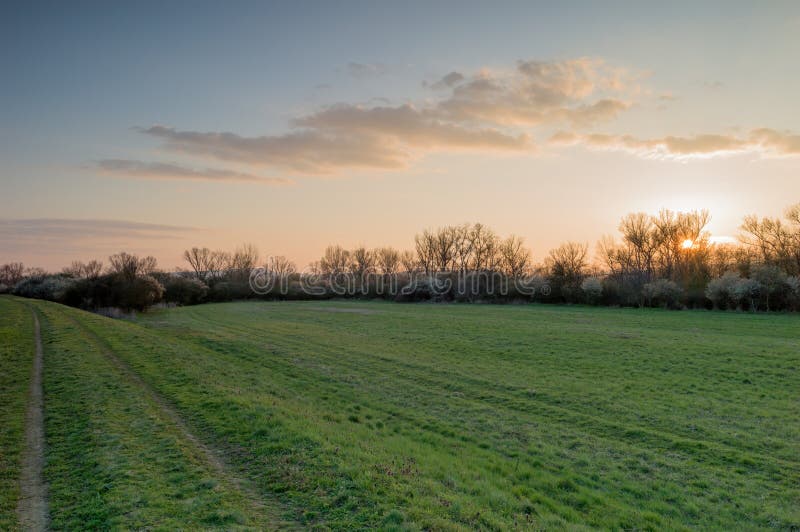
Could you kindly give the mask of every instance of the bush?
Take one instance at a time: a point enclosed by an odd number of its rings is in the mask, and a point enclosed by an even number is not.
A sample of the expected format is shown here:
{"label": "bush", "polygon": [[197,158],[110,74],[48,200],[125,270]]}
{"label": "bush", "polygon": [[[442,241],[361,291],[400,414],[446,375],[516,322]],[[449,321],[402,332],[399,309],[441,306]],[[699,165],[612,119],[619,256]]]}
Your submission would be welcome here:
{"label": "bush", "polygon": [[208,299],[214,301],[220,302],[247,299],[255,296],[247,281],[240,281],[223,281],[215,283],[208,291]]}
{"label": "bush", "polygon": [[138,276],[132,280],[118,274],[109,274],[93,279],[85,279],[74,282],[64,293],[63,302],[68,305],[88,309],[111,308],[115,307],[125,310],[133,310],[144,311],[150,306],[161,301],[164,293],[164,288],[156,279],[150,276]]}
{"label": "bush", "polygon": [[756,309],[756,302],[758,301],[761,290],[761,284],[757,281],[753,279],[742,278],[737,280],[733,287],[733,297],[737,304],[743,306],[746,304],[750,310],[755,311]]}
{"label": "bush", "polygon": [[705,292],[706,296],[712,303],[714,307],[720,309],[737,308],[739,303],[739,297],[737,291],[737,286],[741,279],[738,273],[734,272],[727,272],[720,277],[712,280],[708,283]]}
{"label": "bush", "polygon": [[632,273],[628,274],[616,274],[607,276],[603,281],[603,295],[602,300],[605,305],[616,305],[632,307],[637,307],[642,305],[642,292],[645,281],[644,276],[638,273]]}
{"label": "bush", "polygon": [[598,304],[603,293],[603,283],[598,277],[587,277],[581,284],[581,288],[584,294],[584,297],[587,303],[594,305]]}
{"label": "bush", "polygon": [[736,309],[741,307],[745,307],[754,311],[758,308],[758,302],[763,292],[763,286],[757,279],[741,278],[737,272],[727,272],[720,277],[712,280],[706,286],[706,296],[712,301],[714,308],[725,309]]}
{"label": "bush", "polygon": [[60,275],[37,275],[23,279],[14,286],[12,293],[17,296],[61,302],[64,297],[66,292],[75,281],[68,277]]}
{"label": "bush", "polygon": [[198,279],[188,278],[177,276],[169,276],[162,281],[164,288],[164,300],[168,302],[175,303],[182,305],[192,305],[201,303],[205,300],[209,290],[207,285]]}
{"label": "bush", "polygon": [[409,279],[408,286],[401,286],[397,292],[394,299],[397,302],[411,302],[428,301],[432,299],[432,294],[430,282],[428,278],[418,277],[413,279]]}
{"label": "bush", "polygon": [[787,281],[788,277],[779,267],[772,265],[762,265],[755,268],[752,273],[751,278],[757,281],[761,286],[761,296],[765,304],[766,310],[769,311],[771,307],[780,308],[785,305],[788,293]]}
{"label": "bush", "polygon": [[642,294],[649,306],[662,306],[666,308],[678,308],[683,291],[674,281],[663,279],[659,279],[643,285]]}
{"label": "bush", "polygon": [[122,282],[117,285],[120,295],[118,306],[124,309],[131,309],[139,311],[143,311],[157,302],[161,301],[164,291],[163,286],[154,278],[147,275],[138,276],[131,281],[120,279]]}
{"label": "bush", "polygon": [[786,285],[788,293],[787,296],[787,301],[789,309],[795,311],[800,310],[800,275],[795,277],[788,277],[786,280]]}

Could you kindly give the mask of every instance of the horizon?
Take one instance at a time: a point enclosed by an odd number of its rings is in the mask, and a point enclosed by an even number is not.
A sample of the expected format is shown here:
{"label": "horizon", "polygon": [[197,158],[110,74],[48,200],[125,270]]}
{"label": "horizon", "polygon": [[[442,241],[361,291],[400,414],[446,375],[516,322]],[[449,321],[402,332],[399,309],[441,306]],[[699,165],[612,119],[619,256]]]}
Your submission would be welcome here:
{"label": "horizon", "polygon": [[311,2],[299,6],[240,3],[232,9],[210,3],[122,6],[17,5],[5,10],[2,22],[1,141],[0,262],[16,261],[53,270],[77,260],[102,259],[122,250],[156,257],[163,268],[182,267],[181,252],[194,246],[228,249],[250,241],[266,256],[285,255],[302,267],[319,257],[327,245],[412,248],[415,233],[445,225],[479,221],[501,234],[522,236],[537,262],[563,241],[587,242],[592,250],[603,234],[617,235],[618,219],[630,212],[710,210],[712,236],[736,238],[744,215],[777,216],[800,199],[800,109],[793,100],[800,89],[800,75],[790,66],[799,54],[800,5],[785,1],[761,10],[757,4],[718,2],[669,6],[575,3],[564,6],[508,4],[501,8],[444,2],[401,7],[348,3],[339,8]]}

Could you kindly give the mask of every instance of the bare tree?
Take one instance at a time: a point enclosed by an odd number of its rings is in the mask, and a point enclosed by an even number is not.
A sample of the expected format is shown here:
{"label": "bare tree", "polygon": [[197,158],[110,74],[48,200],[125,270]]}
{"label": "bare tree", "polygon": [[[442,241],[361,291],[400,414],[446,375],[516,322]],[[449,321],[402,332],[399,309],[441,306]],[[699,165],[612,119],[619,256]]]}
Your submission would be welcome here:
{"label": "bare tree", "polygon": [[661,277],[678,281],[683,280],[707,266],[708,252],[708,235],[705,228],[711,219],[708,210],[674,213],[668,210],[661,210],[658,215],[651,218],[656,233],[653,240],[656,246],[655,260],[657,272]]}
{"label": "bare tree", "polygon": [[400,253],[395,249],[391,247],[383,247],[374,251],[373,254],[375,257],[377,266],[382,274],[389,275],[396,273],[401,261]]}
{"label": "bare tree", "polygon": [[578,283],[581,281],[587,266],[588,244],[573,242],[567,242],[550,251],[546,261],[546,265],[551,275],[565,283]]}
{"label": "bare tree", "polygon": [[236,248],[233,254],[229,255],[228,270],[235,273],[245,273],[249,275],[249,272],[257,265],[259,258],[259,253],[257,248],[252,244],[246,243]]}
{"label": "bare tree", "polygon": [[70,265],[63,268],[61,273],[72,278],[78,279],[82,278],[84,273],[84,264],[80,261],[72,261]]}
{"label": "bare tree", "polygon": [[451,226],[447,226],[439,229],[436,233],[434,241],[434,267],[436,271],[445,272],[453,270],[457,251],[457,243],[459,236],[459,230],[455,227]]}
{"label": "bare tree", "polygon": [[195,247],[184,251],[183,257],[189,264],[197,278],[204,281],[209,271],[209,261],[212,255],[212,251],[206,247],[200,248]]}
{"label": "bare tree", "polygon": [[221,250],[214,250],[208,257],[205,266],[205,271],[208,272],[207,278],[208,280],[220,278],[224,271],[228,269],[231,263],[231,253]]}
{"label": "bare tree", "polygon": [[631,213],[624,217],[620,223],[619,229],[623,235],[623,239],[630,247],[632,252],[629,256],[634,261],[630,266],[638,272],[643,272],[649,280],[653,273],[653,260],[659,245],[659,235],[652,218],[644,213]]}
{"label": "bare tree", "polygon": [[786,214],[787,224],[778,218],[763,218],[759,220],[756,215],[746,216],[741,228],[745,232],[741,239],[744,244],[756,250],[762,263],[776,265],[784,269],[787,273],[794,274],[800,273],[800,203],[787,209]]}
{"label": "bare tree", "polygon": [[414,252],[410,250],[404,250],[400,255],[400,262],[404,270],[409,273],[412,273],[417,271],[420,265],[420,262]]}
{"label": "bare tree", "polygon": [[730,243],[718,243],[709,247],[709,267],[710,275],[715,278],[719,278],[727,272],[736,272],[746,277],[749,273],[754,259],[751,249]]}
{"label": "bare tree", "polygon": [[328,246],[319,262],[321,273],[329,275],[338,275],[346,272],[348,269],[350,261],[350,252],[338,245],[333,246]]}
{"label": "bare tree", "polygon": [[83,265],[83,273],[85,278],[92,279],[97,279],[101,275],[103,267],[103,262],[96,260],[91,260]]}
{"label": "bare tree", "polygon": [[499,238],[493,231],[480,223],[473,224],[471,232],[472,248],[472,260],[471,269],[477,271],[490,271],[495,269],[498,262]]}
{"label": "bare tree", "polygon": [[36,278],[41,278],[47,276],[48,272],[44,268],[38,267],[29,267],[24,270],[23,277]]}
{"label": "bare tree", "polygon": [[71,277],[78,279],[84,278],[93,279],[99,277],[102,271],[102,262],[96,260],[92,260],[84,264],[82,261],[74,261],[67,267],[63,268],[62,273]]}
{"label": "bare tree", "polygon": [[[124,252],[122,252],[109,256],[109,269],[110,273],[119,275],[130,281],[133,281],[141,271],[143,265],[138,256]],[[150,265],[148,260],[148,267]]]}
{"label": "bare tree", "polygon": [[435,268],[435,250],[436,246],[435,242],[436,238],[433,232],[429,230],[425,230],[422,234],[417,234],[415,237],[415,242],[416,254],[419,260],[419,263],[426,274],[432,272]]}
{"label": "bare tree", "polygon": [[138,270],[141,275],[149,275],[157,271],[157,260],[152,256],[147,256],[140,259],[139,264]]}
{"label": "bare tree", "polygon": [[524,243],[523,239],[514,235],[512,235],[501,242],[498,248],[500,259],[500,266],[503,273],[512,277],[519,277],[527,272],[530,268],[530,251],[524,247]]}
{"label": "bare tree", "polygon": [[612,235],[605,235],[597,242],[596,249],[596,256],[600,267],[605,269],[609,274],[613,275],[621,273],[622,261],[619,256],[620,252],[619,246]]}
{"label": "bare tree", "polygon": [[265,269],[272,274],[282,279],[287,277],[296,272],[296,268],[295,264],[284,256],[273,256],[268,259]]}
{"label": "bare tree", "polygon": [[350,252],[350,261],[348,267],[350,272],[360,279],[362,279],[374,269],[374,256],[372,252],[363,246],[361,246]]}
{"label": "bare tree", "polygon": [[320,262],[321,261],[313,261],[308,264],[308,272],[312,275],[321,275],[323,272]]}
{"label": "bare tree", "polygon": [[454,244],[454,256],[455,268],[462,272],[466,272],[470,267],[473,254],[474,241],[472,229],[468,223],[463,225],[452,227],[452,231]]}
{"label": "bare tree", "polygon": [[15,285],[22,280],[25,269],[24,264],[20,262],[12,262],[0,266],[0,284],[2,284],[10,287]]}

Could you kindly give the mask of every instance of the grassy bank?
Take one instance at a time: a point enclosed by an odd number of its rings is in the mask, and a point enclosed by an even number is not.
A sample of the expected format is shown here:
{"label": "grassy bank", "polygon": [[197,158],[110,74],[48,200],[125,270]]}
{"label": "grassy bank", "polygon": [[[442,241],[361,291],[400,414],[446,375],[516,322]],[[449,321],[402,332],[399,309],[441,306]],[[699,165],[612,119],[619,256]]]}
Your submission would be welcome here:
{"label": "grassy bank", "polygon": [[19,481],[21,469],[21,456],[25,444],[24,437],[25,416],[33,358],[35,349],[32,317],[29,309],[19,302],[7,297],[0,297],[0,530],[12,530],[18,527],[16,512],[20,492]]}
{"label": "grassy bank", "polygon": [[[790,528],[800,526],[800,320],[798,316],[537,306],[417,305],[331,301],[326,302],[214,304],[157,311],[130,321],[115,321],[53,304],[36,302],[43,316],[48,464],[45,473],[52,487],[52,512],[66,526],[88,518],[115,526],[245,526],[266,523],[337,529],[368,526],[403,529],[541,528]],[[152,399],[156,393],[204,444],[225,456],[231,476],[247,482],[254,491],[245,493],[224,484]],[[264,507],[252,507],[252,492]]]}

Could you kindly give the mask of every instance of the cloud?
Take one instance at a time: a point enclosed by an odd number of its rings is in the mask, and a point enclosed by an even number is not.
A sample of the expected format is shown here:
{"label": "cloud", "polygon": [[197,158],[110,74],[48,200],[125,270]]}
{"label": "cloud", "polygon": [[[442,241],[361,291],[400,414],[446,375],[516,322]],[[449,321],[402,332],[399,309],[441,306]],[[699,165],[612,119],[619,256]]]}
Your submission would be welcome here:
{"label": "cloud", "polygon": [[800,155],[800,135],[785,131],[779,131],[767,128],[759,128],[751,131],[750,140],[760,146],[764,151],[780,156],[793,156]]}
{"label": "cloud", "polygon": [[[392,105],[387,102],[373,99],[366,105],[342,103],[325,107],[290,121],[288,130],[280,135],[244,136],[232,132],[205,131],[186,131],[160,125],[138,129],[144,134],[161,139],[167,150],[198,157],[291,171],[302,174],[333,174],[347,170],[392,170],[406,168],[415,160],[431,152],[465,150],[496,153],[533,153],[537,149],[532,137],[535,128],[562,125],[581,128],[611,120],[631,106],[627,98],[638,91],[638,76],[597,59],[581,58],[567,61],[520,61],[509,71],[482,70],[470,75],[452,71],[432,85],[443,92],[436,100],[415,104]],[[196,170],[127,161],[113,161],[108,171],[140,177],[233,180],[251,181],[257,176],[213,170]],[[382,65],[350,63],[347,71],[358,78],[383,72]]]}
{"label": "cloud", "polygon": [[204,229],[193,227],[103,219],[34,218],[30,219],[0,219],[0,263],[12,260],[23,260],[27,263],[52,267],[65,264],[76,258],[102,258],[124,249],[131,252],[149,254],[155,249],[173,250],[179,243],[203,233]]}
{"label": "cloud", "polygon": [[498,125],[515,126],[534,126],[567,121],[575,125],[586,125],[611,119],[631,105],[619,97],[636,89],[636,78],[623,69],[609,67],[602,60],[583,58],[571,60],[550,62],[540,61],[519,61],[515,70],[509,73],[495,73],[485,70],[454,86],[450,96],[437,105],[442,115],[458,121],[477,120]]}
{"label": "cloud", "polygon": [[377,138],[354,134],[346,135],[337,135],[315,130],[303,130],[275,136],[245,137],[232,133],[182,131],[162,126],[154,126],[140,131],[146,134],[163,139],[167,149],[177,152],[258,166],[270,166],[308,174],[327,174],[343,168],[396,169],[406,167],[409,155],[397,147],[385,145]]}
{"label": "cloud", "polygon": [[395,107],[363,107],[341,104],[292,121],[296,130],[286,134],[273,136],[245,137],[230,133],[180,131],[162,126],[154,126],[140,131],[146,134],[164,139],[166,148],[174,151],[261,166],[271,166],[308,174],[329,174],[345,168],[380,169],[387,170],[405,168],[417,153],[439,150],[478,149],[492,151],[520,151],[533,149],[529,137],[523,134],[512,135],[493,128],[468,127],[439,120],[435,114],[406,105]]}
{"label": "cloud", "polygon": [[[461,150],[532,153],[535,145],[527,128],[562,123],[582,127],[612,119],[630,106],[618,96],[631,90],[635,78],[622,69],[611,67],[601,60],[583,58],[567,61],[520,61],[511,72],[499,73],[482,70],[469,77],[453,70],[432,86],[448,91],[440,100],[422,105],[405,104],[394,106],[376,100],[365,106],[344,103],[327,107],[290,121],[290,131],[277,135],[247,137],[231,132],[180,131],[174,128],[156,125],[139,131],[163,140],[165,148],[176,152],[226,161],[278,168],[304,174],[331,174],[347,169],[369,169],[386,170],[406,168],[412,160],[431,152]],[[347,71],[357,77],[380,74],[383,66],[350,62]],[[126,168],[121,170],[145,174],[164,173],[162,168]],[[189,178],[205,177],[204,173],[191,172],[175,174]]]}
{"label": "cloud", "polygon": [[768,156],[800,156],[800,135],[764,128],[751,130],[748,136],[738,137],[733,135],[705,134],[688,137],[669,136],[653,139],[640,139],[630,135],[584,134],[561,131],[551,137],[549,143],[556,146],[582,145],[591,149],[611,151],[624,151],[646,158],[683,160],[708,158],[745,153],[758,153]]}
{"label": "cloud", "polygon": [[357,106],[342,104],[328,108],[294,121],[295,125],[322,131],[326,131],[341,135],[351,134],[382,138],[387,141],[414,147],[426,147],[430,149],[445,148],[457,149],[466,148],[481,148],[491,150],[520,150],[529,148],[528,136],[508,134],[494,128],[480,127],[471,127],[441,120],[436,112],[407,105],[364,108]]}
{"label": "cloud", "polygon": [[[670,92],[654,92],[640,85],[647,73],[616,67],[598,58],[583,58],[555,61],[521,60],[507,69],[481,69],[470,74],[452,70],[429,86],[437,91],[429,100],[393,105],[386,99],[372,98],[365,104],[341,103],[324,107],[290,120],[284,133],[248,137],[233,132],[184,130],[160,125],[137,129],[142,133],[160,140],[164,149],[190,156],[310,175],[336,174],[351,170],[399,170],[430,153],[460,151],[491,153],[533,154],[539,151],[535,137],[545,137],[562,128],[549,139],[550,146],[581,145],[594,150],[621,151],[647,158],[688,160],[754,152],[765,156],[800,156],[800,135],[761,127],[746,134],[709,133],[690,136],[660,136],[645,139],[631,134],[585,133],[613,120],[646,97],[662,105],[678,98]],[[111,175],[157,179],[192,179],[283,184],[287,181],[263,178],[257,175],[210,168],[201,169],[187,168],[172,164],[121,160],[99,161],[98,168]],[[346,69],[350,75],[360,78],[383,75],[384,65],[349,62]],[[708,87],[722,86],[716,81]]]}
{"label": "cloud", "polygon": [[430,85],[431,88],[437,90],[452,88],[453,87],[465,79],[464,75],[456,71],[452,71],[444,76],[436,82]]}
{"label": "cloud", "polygon": [[193,180],[227,182],[241,182],[271,185],[285,185],[293,183],[290,179],[270,177],[262,177],[247,173],[234,172],[229,170],[212,168],[198,169],[189,168],[169,163],[150,162],[116,159],[108,159],[96,162],[96,167],[99,172],[109,176],[161,180]]}
{"label": "cloud", "polygon": [[366,63],[348,62],[345,68],[348,75],[358,79],[363,79],[379,77],[385,74],[386,70],[386,66],[379,63],[374,64]]}
{"label": "cloud", "polygon": [[193,227],[101,219],[32,218],[34,219],[0,219],[0,242],[5,242],[10,240],[29,239],[41,242],[51,240],[65,240],[106,238],[114,239],[122,237],[127,238],[160,239],[182,238],[187,234],[201,230]]}

